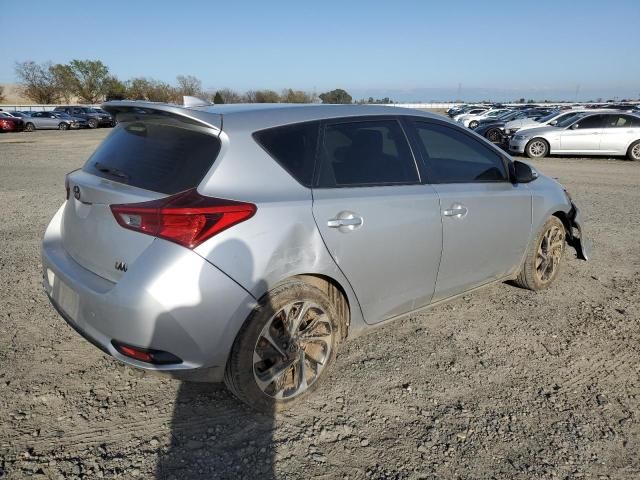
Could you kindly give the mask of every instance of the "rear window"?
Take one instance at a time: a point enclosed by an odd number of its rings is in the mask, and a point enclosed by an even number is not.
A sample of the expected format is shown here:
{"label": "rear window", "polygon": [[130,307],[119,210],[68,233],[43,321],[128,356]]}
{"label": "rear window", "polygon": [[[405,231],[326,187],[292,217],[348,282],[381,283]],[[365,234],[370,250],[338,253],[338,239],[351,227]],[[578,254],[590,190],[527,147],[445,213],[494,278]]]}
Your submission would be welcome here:
{"label": "rear window", "polygon": [[274,128],[254,133],[255,140],[284,168],[300,183],[307,187],[311,187],[313,176],[318,137],[319,123],[315,122],[306,123]]}
{"label": "rear window", "polygon": [[84,166],[83,170],[94,175],[140,188],[167,194],[174,194],[197,186],[202,180],[213,164],[220,150],[220,142],[216,137],[187,128],[162,124],[133,122],[119,124],[97,149]]}

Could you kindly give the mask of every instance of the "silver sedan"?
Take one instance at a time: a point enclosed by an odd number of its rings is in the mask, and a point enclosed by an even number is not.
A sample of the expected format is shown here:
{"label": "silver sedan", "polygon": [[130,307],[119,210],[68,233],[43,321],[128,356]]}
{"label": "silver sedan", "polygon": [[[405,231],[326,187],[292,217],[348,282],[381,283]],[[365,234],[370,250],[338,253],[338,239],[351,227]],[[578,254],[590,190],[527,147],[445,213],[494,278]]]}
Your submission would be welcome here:
{"label": "silver sedan", "polygon": [[35,130],[50,129],[66,130],[79,128],[80,126],[77,120],[67,115],[61,115],[56,112],[44,111],[46,112],[34,112],[28,117],[24,119],[25,123],[25,131],[30,132]]}
{"label": "silver sedan", "polygon": [[554,126],[531,128],[517,132],[512,138],[509,144],[509,150],[514,153],[525,154],[531,158],[541,158],[551,154],[575,154],[627,156],[630,160],[640,160],[640,116],[628,113],[613,113],[577,114],[559,122]]}
{"label": "silver sedan", "polygon": [[289,105],[221,105],[186,108],[147,102],[107,102],[103,108],[117,116],[118,125],[81,168],[67,175],[67,198],[47,227],[42,246],[44,288],[56,310],[74,329],[104,352],[129,365],[192,380],[224,381],[237,398],[266,412],[287,407],[311,393],[328,374],[342,341],[383,322],[390,322],[482,286],[507,280],[534,291],[549,287],[557,277],[567,243],[575,248],[580,259],[589,257],[589,244],[578,208],[562,186],[525,163],[515,161],[481,137],[443,117],[420,111],[381,106]]}

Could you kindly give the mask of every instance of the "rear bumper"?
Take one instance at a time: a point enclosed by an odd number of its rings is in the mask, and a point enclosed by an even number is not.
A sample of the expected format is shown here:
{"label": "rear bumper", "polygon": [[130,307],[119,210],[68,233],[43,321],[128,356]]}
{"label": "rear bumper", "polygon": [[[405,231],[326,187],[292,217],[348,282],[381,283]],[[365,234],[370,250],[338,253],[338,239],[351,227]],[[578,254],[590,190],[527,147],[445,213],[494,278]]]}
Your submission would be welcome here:
{"label": "rear bumper", "polygon": [[[250,294],[219,270],[192,251],[164,240],[154,240],[150,247],[131,264],[128,270],[116,284],[88,271],[75,261],[63,248],[60,236],[61,209],[51,222],[45,234],[42,247],[43,284],[52,305],[71,327],[104,352],[134,367],[170,373],[181,378],[204,379],[211,381],[222,381],[227,358],[238,330],[255,305],[255,300]],[[139,347],[167,351],[183,360],[177,364],[150,364],[121,355],[112,344],[112,340]]]}

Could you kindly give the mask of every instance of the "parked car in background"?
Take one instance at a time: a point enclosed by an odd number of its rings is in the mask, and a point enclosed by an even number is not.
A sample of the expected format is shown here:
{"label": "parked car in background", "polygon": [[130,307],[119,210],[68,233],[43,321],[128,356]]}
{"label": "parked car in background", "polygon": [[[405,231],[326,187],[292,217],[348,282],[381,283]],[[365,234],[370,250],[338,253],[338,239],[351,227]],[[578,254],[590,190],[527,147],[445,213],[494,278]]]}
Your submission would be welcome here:
{"label": "parked car in background", "polygon": [[6,112],[9,113],[12,115],[12,116],[23,119],[23,120],[31,116],[23,112],[17,111]]}
{"label": "parked car in background", "polygon": [[47,111],[45,112],[35,112],[29,117],[25,119],[25,131],[30,132],[37,130],[53,129],[66,130],[79,128],[78,122],[69,116],[61,117],[57,112],[51,111]]}
{"label": "parked car in background", "polygon": [[[562,121],[577,115],[577,114],[587,112],[587,109],[571,109],[573,110],[555,111],[540,117],[515,119],[507,123],[504,130],[507,135],[514,135],[519,129],[532,128],[543,126],[553,126]],[[592,113],[603,111],[601,112],[611,112],[611,110],[597,110]]]}
{"label": "parked car in background", "polygon": [[478,115],[486,112],[490,109],[487,107],[475,107],[470,109],[469,109],[453,117],[453,121],[459,122],[465,118],[469,116]]}
{"label": "parked car in background", "polygon": [[0,131],[5,132],[19,132],[24,130],[24,122],[22,118],[14,116],[9,113],[4,111],[0,111]]}
{"label": "parked car in background", "polygon": [[83,118],[86,121],[89,128],[108,127],[113,127],[115,124],[113,117],[107,112],[101,112],[92,107],[80,106],[59,106],[54,109],[55,112],[63,112],[75,117]]}
{"label": "parked car in background", "polygon": [[538,291],[553,284],[568,241],[584,259],[589,253],[578,209],[560,184],[509,156],[472,132],[437,115],[415,110],[381,106],[323,105],[221,105],[187,108],[148,102],[116,101],[105,104],[107,111],[117,113],[118,125],[82,167],[66,176],[67,199],[48,225],[42,244],[43,287],[57,311],[74,328],[104,352],[129,365],[192,379],[222,380],[237,397],[258,410],[273,412],[306,398],[328,374],[343,340],[382,322],[392,320],[489,283],[512,278],[522,287]]}
{"label": "parked car in background", "polygon": [[476,114],[475,115],[471,114],[460,117],[457,121],[462,124],[466,127],[473,129],[477,127],[480,121],[486,119],[494,119],[505,113],[509,112],[511,110],[502,108],[498,108],[496,109],[490,109],[482,113]]}
{"label": "parked car in background", "polygon": [[480,120],[478,126],[473,130],[478,134],[486,138],[493,143],[501,145],[508,142],[509,136],[505,131],[505,125],[512,121],[523,119],[535,119],[543,116],[549,111],[538,109],[528,109],[526,110],[518,110],[510,111],[501,115],[494,119],[489,118]]}
{"label": "parked car in background", "polygon": [[82,128],[89,128],[88,123],[84,118],[72,116],[64,112],[54,112],[57,117],[67,120],[72,122],[71,128],[75,129]]}
{"label": "parked car in background", "polygon": [[549,126],[525,129],[517,132],[511,139],[509,145],[509,150],[514,153],[525,154],[531,158],[541,158],[551,154],[625,155],[631,160],[640,160],[640,116],[627,113],[586,113],[576,115],[558,123],[554,126]]}

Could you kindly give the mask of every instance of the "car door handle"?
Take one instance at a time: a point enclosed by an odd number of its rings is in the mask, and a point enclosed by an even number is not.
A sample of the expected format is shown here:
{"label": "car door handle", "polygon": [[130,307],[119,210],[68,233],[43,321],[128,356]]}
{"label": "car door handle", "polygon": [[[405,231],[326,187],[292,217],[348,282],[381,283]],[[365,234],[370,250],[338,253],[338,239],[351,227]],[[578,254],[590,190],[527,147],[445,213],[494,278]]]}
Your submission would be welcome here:
{"label": "car door handle", "polygon": [[363,221],[362,217],[354,217],[350,218],[337,218],[331,219],[327,221],[327,227],[331,228],[350,227],[348,226],[354,227],[362,225]]}
{"label": "car door handle", "polygon": [[443,211],[443,215],[446,216],[450,217],[461,218],[465,216],[468,212],[468,209],[462,205],[458,204],[453,204],[450,208]]}

